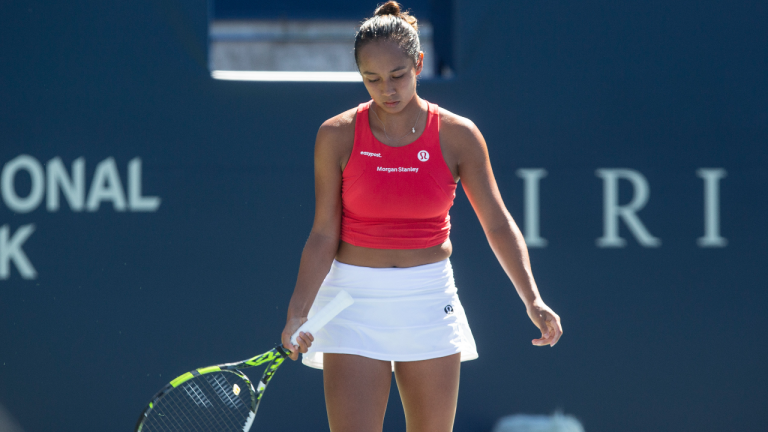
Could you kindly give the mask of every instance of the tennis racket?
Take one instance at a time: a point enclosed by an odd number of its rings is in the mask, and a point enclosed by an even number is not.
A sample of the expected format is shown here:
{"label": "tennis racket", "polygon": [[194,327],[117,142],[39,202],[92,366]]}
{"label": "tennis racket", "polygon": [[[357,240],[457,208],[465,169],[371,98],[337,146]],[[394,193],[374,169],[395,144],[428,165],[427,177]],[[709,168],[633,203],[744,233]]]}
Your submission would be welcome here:
{"label": "tennis racket", "polygon": [[[155,395],[141,414],[134,432],[248,432],[252,426],[259,404],[268,384],[281,364],[292,353],[279,343],[276,347],[264,353],[243,361],[200,368],[186,373],[172,380]],[[296,331],[290,339],[295,346],[300,332],[315,333],[355,300],[345,291],[341,291],[333,300],[315,314]],[[266,370],[255,388],[241,369],[267,364]]]}

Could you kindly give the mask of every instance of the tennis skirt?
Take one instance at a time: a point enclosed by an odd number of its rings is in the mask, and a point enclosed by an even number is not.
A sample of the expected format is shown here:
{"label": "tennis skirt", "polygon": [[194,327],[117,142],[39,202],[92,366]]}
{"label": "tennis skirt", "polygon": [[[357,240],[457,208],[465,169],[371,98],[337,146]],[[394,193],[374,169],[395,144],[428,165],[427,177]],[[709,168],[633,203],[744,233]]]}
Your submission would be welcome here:
{"label": "tennis skirt", "polygon": [[463,308],[458,297],[450,261],[446,259],[435,263],[406,268],[376,268],[355,266],[334,261],[322,285],[308,314],[309,319],[318,310],[333,299],[340,290],[346,290],[356,301],[315,334],[313,344],[301,359],[305,365],[322,370],[323,353],[353,354],[384,361],[418,361],[461,353],[461,362],[478,358],[475,342]]}

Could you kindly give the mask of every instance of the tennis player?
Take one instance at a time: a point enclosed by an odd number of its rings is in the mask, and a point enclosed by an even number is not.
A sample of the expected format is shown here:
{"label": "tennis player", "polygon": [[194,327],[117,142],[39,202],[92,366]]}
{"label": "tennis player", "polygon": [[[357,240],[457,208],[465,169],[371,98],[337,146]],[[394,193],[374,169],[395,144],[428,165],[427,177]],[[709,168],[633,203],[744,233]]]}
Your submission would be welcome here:
{"label": "tennis player", "polygon": [[[514,285],[541,337],[532,341],[536,346],[555,345],[563,333],[559,316],[543,302],[534,280],[523,236],[504,205],[493,175],[486,144],[477,127],[470,121],[419,97],[415,88],[424,64],[414,15],[402,11],[398,2],[390,1],[376,9],[374,16],[363,23],[356,36],[353,54],[371,100],[325,121],[318,131],[315,149],[316,209],[314,223],[301,258],[297,282],[290,303],[281,342],[293,352],[292,359],[303,353],[303,364],[323,369],[327,410],[331,432],[382,431],[393,369],[410,432],[452,431],[456,408],[461,362],[479,357],[464,309],[459,300],[449,257],[451,253],[449,210],[453,203],[457,183],[460,179],[496,257]],[[301,333],[296,347],[289,337],[317,310],[344,288],[356,301],[316,334]]]}

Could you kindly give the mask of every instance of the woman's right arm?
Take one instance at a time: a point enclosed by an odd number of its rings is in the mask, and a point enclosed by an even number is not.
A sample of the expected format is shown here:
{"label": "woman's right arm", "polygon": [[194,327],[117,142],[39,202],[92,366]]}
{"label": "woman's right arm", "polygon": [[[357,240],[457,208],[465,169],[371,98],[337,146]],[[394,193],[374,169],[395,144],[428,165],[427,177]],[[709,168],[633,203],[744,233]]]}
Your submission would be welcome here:
{"label": "woman's right arm", "polygon": [[312,335],[302,333],[297,340],[299,346],[294,346],[290,340],[291,335],[306,321],[308,312],[326,275],[329,271],[339,246],[341,213],[341,183],[342,177],[341,162],[345,148],[345,128],[332,118],[321,126],[316,137],[314,160],[315,168],[315,190],[316,204],[313,226],[302,253],[297,280],[288,308],[287,321],[281,337],[283,345],[292,351],[291,358],[296,361],[299,352],[306,353],[313,339]]}

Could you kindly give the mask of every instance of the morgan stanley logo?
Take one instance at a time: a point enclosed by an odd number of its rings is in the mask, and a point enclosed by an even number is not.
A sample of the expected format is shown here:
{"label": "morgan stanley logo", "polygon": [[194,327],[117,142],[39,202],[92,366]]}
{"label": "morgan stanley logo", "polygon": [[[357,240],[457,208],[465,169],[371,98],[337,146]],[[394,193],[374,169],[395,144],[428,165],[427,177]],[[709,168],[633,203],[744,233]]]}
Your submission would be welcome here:
{"label": "morgan stanley logo", "polygon": [[371,157],[377,157],[382,158],[381,153],[374,153],[365,151],[361,151],[360,154],[363,155]]}

